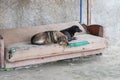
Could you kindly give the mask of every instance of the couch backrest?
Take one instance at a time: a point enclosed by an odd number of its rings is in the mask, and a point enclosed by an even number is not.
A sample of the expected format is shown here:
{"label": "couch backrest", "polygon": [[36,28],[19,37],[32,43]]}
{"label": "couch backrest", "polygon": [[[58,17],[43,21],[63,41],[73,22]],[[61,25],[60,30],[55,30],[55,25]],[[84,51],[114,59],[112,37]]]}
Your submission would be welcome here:
{"label": "couch backrest", "polygon": [[63,29],[68,28],[74,25],[78,25],[80,28],[80,30],[81,28],[83,32],[81,33],[86,33],[82,26],[80,25],[78,21],[73,21],[75,22],[64,23],[54,24],[44,25],[29,27],[16,28],[10,29],[0,29],[0,35],[2,35],[5,41],[5,44],[6,46],[14,43],[22,42],[26,42],[30,41],[31,37],[35,34],[41,32],[51,30],[58,30],[58,31]]}

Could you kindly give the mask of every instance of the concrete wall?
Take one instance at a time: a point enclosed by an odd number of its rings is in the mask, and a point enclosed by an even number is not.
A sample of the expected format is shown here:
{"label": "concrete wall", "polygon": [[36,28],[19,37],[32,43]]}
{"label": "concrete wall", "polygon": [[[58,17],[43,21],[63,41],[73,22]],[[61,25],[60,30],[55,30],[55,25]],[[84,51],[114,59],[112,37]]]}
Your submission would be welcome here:
{"label": "concrete wall", "polygon": [[[79,21],[79,16],[80,18],[79,11],[80,13],[79,6],[80,0],[0,0],[0,28],[8,28],[23,27],[34,26],[46,24],[59,23],[64,22],[77,21],[75,20]],[[119,20],[120,14],[120,1],[118,0],[91,0],[92,8],[91,10],[92,14],[91,13],[92,19],[92,24],[100,24],[104,26],[105,28],[106,36],[108,39],[110,44],[120,46],[120,36],[119,38],[120,30],[120,22],[119,24],[120,18]],[[86,6],[87,0],[83,0],[83,23],[86,23]]]}
{"label": "concrete wall", "polygon": [[[34,26],[46,24],[58,23],[65,22],[75,21],[79,21],[79,11],[80,13],[79,6],[79,2],[80,4],[79,0],[0,0],[0,28],[12,28],[19,27]],[[83,13],[85,13],[83,16],[84,18],[85,16],[84,21],[86,21],[86,10],[87,9],[83,9]],[[84,6],[84,8],[86,8],[86,0],[83,0]]]}
{"label": "concrete wall", "polygon": [[110,44],[113,45],[120,46],[120,0],[90,0],[92,1],[91,5],[92,3],[92,8],[91,12],[92,10],[92,16],[91,14],[92,18],[92,24],[100,24],[104,26],[105,28],[106,33],[106,37],[108,38]]}

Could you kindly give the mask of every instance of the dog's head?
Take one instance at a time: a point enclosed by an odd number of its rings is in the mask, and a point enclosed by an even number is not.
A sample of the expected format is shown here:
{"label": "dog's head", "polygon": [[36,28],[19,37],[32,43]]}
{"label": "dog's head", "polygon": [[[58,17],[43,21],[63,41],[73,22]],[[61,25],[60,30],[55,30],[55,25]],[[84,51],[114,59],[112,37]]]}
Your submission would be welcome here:
{"label": "dog's head", "polygon": [[61,46],[66,47],[69,45],[68,40],[68,39],[65,35],[63,36],[62,36],[58,38],[58,42]]}
{"label": "dog's head", "polygon": [[82,32],[82,30],[76,25],[74,25],[71,27],[74,32]]}

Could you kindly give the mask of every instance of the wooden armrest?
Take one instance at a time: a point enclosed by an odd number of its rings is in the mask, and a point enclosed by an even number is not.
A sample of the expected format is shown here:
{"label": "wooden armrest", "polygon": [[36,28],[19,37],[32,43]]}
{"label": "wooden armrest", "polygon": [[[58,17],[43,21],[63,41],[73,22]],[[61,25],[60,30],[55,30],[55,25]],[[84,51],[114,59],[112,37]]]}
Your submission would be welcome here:
{"label": "wooden armrest", "polygon": [[91,25],[87,25],[83,24],[82,25],[85,29],[87,33],[97,36],[104,37],[104,31],[103,26],[95,24]]}
{"label": "wooden armrest", "polygon": [[4,40],[2,36],[0,34],[0,64],[1,68],[4,68],[5,66],[5,62],[4,49]]}

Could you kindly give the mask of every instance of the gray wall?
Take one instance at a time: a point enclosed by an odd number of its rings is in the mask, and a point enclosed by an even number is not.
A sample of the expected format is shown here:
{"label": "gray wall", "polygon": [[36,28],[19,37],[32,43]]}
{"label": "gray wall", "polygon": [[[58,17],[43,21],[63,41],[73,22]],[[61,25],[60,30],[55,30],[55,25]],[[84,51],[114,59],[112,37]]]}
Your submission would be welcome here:
{"label": "gray wall", "polygon": [[[79,0],[0,0],[0,28],[10,28],[21,27],[34,26],[46,24],[58,23],[74,21],[79,21],[79,11],[80,13],[79,6],[79,2],[80,4]],[[86,11],[86,10],[87,9],[83,9],[84,12],[82,13],[85,13],[83,16],[84,17],[86,17]],[[86,8],[86,0],[83,0],[84,6],[84,8]],[[86,21],[86,18],[84,18],[84,21]]]}
{"label": "gray wall", "polygon": [[111,44],[115,46],[120,46],[120,0],[90,0],[92,1],[91,5],[92,3],[92,8],[91,12],[92,10],[92,16],[91,14],[92,18],[92,24],[100,24],[104,26],[105,28],[105,32],[107,33],[105,33],[108,40],[109,40],[109,44]]}

